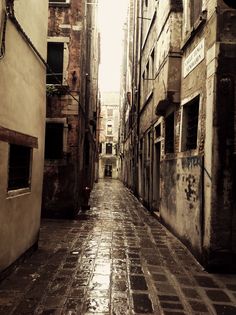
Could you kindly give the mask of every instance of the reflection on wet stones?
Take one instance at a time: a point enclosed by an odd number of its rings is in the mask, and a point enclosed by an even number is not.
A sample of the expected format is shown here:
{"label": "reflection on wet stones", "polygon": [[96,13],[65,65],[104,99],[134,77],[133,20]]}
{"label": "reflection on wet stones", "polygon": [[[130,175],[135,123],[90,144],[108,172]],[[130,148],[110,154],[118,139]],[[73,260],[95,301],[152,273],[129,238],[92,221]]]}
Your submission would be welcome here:
{"label": "reflection on wet stones", "polygon": [[0,315],[95,315],[168,314],[195,315],[204,310],[210,311],[220,315],[235,315],[236,289],[236,278],[231,277],[227,280],[208,274],[202,270],[189,253],[154,217],[150,215],[119,181],[109,181],[109,183],[102,181],[95,185],[95,189],[91,194],[91,209],[85,213],[79,214],[77,220],[43,221],[39,245],[41,249],[16,271],[9,280],[0,283]]}
{"label": "reflection on wet stones", "polygon": [[88,298],[86,302],[86,312],[95,312],[100,313],[105,312],[109,312],[109,305],[110,307],[109,299],[105,298]]}
{"label": "reflection on wet stones", "polygon": [[133,299],[134,309],[136,313],[153,313],[153,310],[151,301],[148,295],[146,294],[133,294]]}

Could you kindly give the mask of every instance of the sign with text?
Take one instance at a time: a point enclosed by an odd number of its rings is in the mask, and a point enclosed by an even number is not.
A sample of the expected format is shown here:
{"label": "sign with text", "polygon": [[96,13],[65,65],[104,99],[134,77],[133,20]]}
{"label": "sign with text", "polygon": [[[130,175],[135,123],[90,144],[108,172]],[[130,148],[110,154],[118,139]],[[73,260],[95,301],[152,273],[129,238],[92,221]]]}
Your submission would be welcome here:
{"label": "sign with text", "polygon": [[204,38],[195,48],[186,58],[184,61],[183,68],[183,74],[184,78],[203,60],[205,56],[204,49],[205,45]]}

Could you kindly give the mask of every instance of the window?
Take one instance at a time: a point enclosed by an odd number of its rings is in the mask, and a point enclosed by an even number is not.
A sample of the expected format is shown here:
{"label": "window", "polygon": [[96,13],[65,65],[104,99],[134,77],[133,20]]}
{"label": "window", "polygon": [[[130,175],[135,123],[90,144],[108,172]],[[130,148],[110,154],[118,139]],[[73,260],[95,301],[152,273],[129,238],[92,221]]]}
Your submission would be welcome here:
{"label": "window", "polygon": [[161,125],[160,124],[156,126],[155,129],[155,137],[158,138],[161,136]]}
{"label": "window", "polygon": [[110,116],[108,117],[113,116],[113,109],[107,109],[107,116]]}
{"label": "window", "polygon": [[[47,69],[47,76],[46,83],[49,84],[59,84],[63,82],[63,60],[64,48],[64,44],[63,42],[57,43],[59,42],[48,42],[47,59],[47,63],[48,63],[51,70]],[[53,74],[51,72],[52,70]]]}
{"label": "window", "polygon": [[167,117],[166,116],[165,123],[165,153],[174,153],[174,112]]}
{"label": "window", "polygon": [[13,190],[30,187],[30,175],[31,159],[31,155],[32,149],[29,147],[21,145],[11,144],[10,143],[9,158],[8,180],[8,191]]}
{"label": "window", "polygon": [[198,96],[191,101],[185,105],[183,107],[183,119],[182,140],[182,150],[185,151],[195,149],[197,148],[197,141],[198,125],[199,105],[199,96]]}
{"label": "window", "polygon": [[45,145],[45,159],[61,159],[63,156],[63,138],[64,124],[62,123],[55,123],[47,122],[46,125]]}
{"label": "window", "polygon": [[106,141],[109,142],[113,142],[113,137],[109,136],[110,137],[106,137]]}
{"label": "window", "polygon": [[150,69],[149,60],[146,66],[146,71],[147,75],[146,79],[150,79]]}
{"label": "window", "polygon": [[59,3],[61,4],[62,3],[69,3],[69,1],[67,0],[49,0],[49,3],[56,3],[54,4]]}
{"label": "window", "polygon": [[191,7],[190,18],[190,22],[191,26],[195,26],[194,25],[198,20],[202,11],[202,0],[191,0]]}
{"label": "window", "polygon": [[147,141],[148,139],[147,148],[147,157],[150,158],[151,150],[151,132],[148,132],[148,137]]}
{"label": "window", "polygon": [[140,148],[139,149],[141,153],[143,149],[143,139],[140,140],[140,144],[139,146]]}
{"label": "window", "polygon": [[49,0],[49,4],[50,8],[52,6],[65,7],[69,6],[70,0]]}
{"label": "window", "polygon": [[113,125],[109,124],[107,126],[107,135],[112,135],[112,126]]}
{"label": "window", "polygon": [[151,56],[151,78],[154,79],[155,75],[155,47],[152,51]]}
{"label": "window", "polygon": [[112,143],[106,143],[106,154],[112,154]]}
{"label": "window", "polygon": [[189,35],[193,28],[196,29],[201,21],[204,21],[204,18],[201,16],[203,11],[203,1],[201,0],[183,0],[183,5],[184,3],[183,10],[184,8],[183,21],[183,36]]}

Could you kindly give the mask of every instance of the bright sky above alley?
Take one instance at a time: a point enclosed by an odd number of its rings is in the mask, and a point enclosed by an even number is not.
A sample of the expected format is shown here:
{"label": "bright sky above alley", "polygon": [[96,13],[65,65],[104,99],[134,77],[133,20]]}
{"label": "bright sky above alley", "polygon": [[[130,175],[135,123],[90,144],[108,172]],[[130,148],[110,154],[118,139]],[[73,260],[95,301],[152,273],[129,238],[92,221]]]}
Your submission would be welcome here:
{"label": "bright sky above alley", "polygon": [[101,91],[118,91],[120,86],[120,72],[122,56],[123,44],[123,25],[125,21],[127,14],[127,6],[128,0],[99,0],[99,5],[98,9],[99,15],[99,26],[101,34],[101,62],[99,79]]}

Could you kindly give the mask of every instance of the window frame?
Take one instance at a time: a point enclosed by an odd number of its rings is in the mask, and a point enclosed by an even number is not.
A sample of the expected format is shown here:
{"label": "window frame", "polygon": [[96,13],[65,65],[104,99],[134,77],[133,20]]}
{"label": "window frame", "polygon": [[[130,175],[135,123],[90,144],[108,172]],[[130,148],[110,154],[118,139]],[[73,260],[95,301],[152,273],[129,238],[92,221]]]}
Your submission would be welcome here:
{"label": "window frame", "polygon": [[[165,137],[164,141],[165,145],[165,154],[174,154],[175,152],[175,111],[172,111],[165,119]],[[171,129],[167,128],[167,125],[169,125],[172,124]],[[170,142],[171,144],[171,150],[170,147]]]}
{"label": "window frame", "polygon": [[[67,81],[68,77],[67,70],[69,62],[69,51],[68,44],[70,40],[70,38],[68,37],[60,37],[55,36],[51,37],[48,37],[47,39],[47,43],[60,43],[64,44],[63,55],[63,61],[62,70],[63,68],[62,77],[62,82],[60,83],[45,83],[48,85],[62,85],[66,86],[68,85]],[[47,76],[47,74],[45,75]],[[47,81],[47,77],[46,78]]]}
{"label": "window frame", "polygon": [[[8,169],[7,178],[7,196],[10,197],[23,194],[31,191],[32,181],[32,175],[33,155],[33,147],[27,145],[14,143],[9,142],[8,145],[8,160],[7,171]],[[29,150],[29,159],[27,163],[28,172],[27,177],[27,185],[22,184],[20,187],[18,184],[18,187],[12,187],[9,185],[10,179],[11,156],[11,155],[11,146],[21,147],[26,148]]]}
{"label": "window frame", "polygon": [[49,0],[49,5],[50,7],[53,6],[51,7],[55,6],[62,7],[66,7],[70,5],[71,0],[66,0],[62,2],[63,1],[55,1],[57,0],[53,1],[51,0],[51,1]]}
{"label": "window frame", "polygon": [[183,40],[182,41],[182,46],[184,46],[189,40],[192,36],[195,36],[195,32],[192,32],[198,30],[200,25],[205,22],[206,18],[206,5],[204,1],[202,0],[200,5],[201,7],[198,17],[196,19],[192,18],[195,16],[194,9],[194,1],[192,0],[184,0],[183,7],[183,19],[182,36]]}
{"label": "window frame", "polygon": [[[197,94],[192,97],[192,98],[187,100],[183,105],[182,103],[181,118],[181,139],[180,144],[181,146],[180,151],[183,152],[189,152],[198,150],[199,142],[199,126],[200,120],[201,100],[201,96],[198,92]],[[196,136],[196,141],[195,139],[196,146],[192,148],[187,148],[187,140],[188,136],[187,133],[188,123],[188,119],[187,115],[188,115],[187,111],[189,108],[189,106],[193,106],[196,105],[195,102],[198,102],[198,107],[197,124],[195,136]]]}
{"label": "window frame", "polygon": [[107,136],[112,136],[113,134],[113,124],[111,123],[107,123]]}
{"label": "window frame", "polygon": [[[64,159],[64,156],[67,152],[68,134],[68,128],[67,119],[65,118],[46,118],[46,124],[61,124],[63,125],[62,138],[62,157],[60,158],[46,158],[46,155],[45,157],[45,161],[49,162],[52,161],[60,161]],[[46,132],[45,133],[45,154],[46,152]],[[45,129],[46,131],[46,126],[45,125]]]}
{"label": "window frame", "polygon": [[[109,142],[106,142],[105,150],[105,154],[108,155],[112,155],[113,153],[113,144]],[[107,153],[107,148],[108,146],[111,147],[111,153]]]}
{"label": "window frame", "polygon": [[107,117],[113,117],[113,108],[107,108]]}
{"label": "window frame", "polygon": [[[6,193],[6,198],[8,199],[9,198],[16,197],[23,194],[32,192],[31,191],[31,185],[30,187],[14,190],[9,190],[8,192],[8,173],[7,173],[9,161],[9,152],[10,144],[20,145],[23,146],[28,147],[30,148],[32,153],[31,158],[30,175],[32,179],[33,157],[34,153],[34,149],[38,149],[38,138],[34,136],[19,132],[19,131],[14,130],[6,128],[0,125],[0,142],[6,143],[7,147],[6,148],[7,151],[6,156],[7,154],[6,161],[6,178],[5,187],[4,189]],[[31,180],[30,178],[30,182],[31,184]]]}

